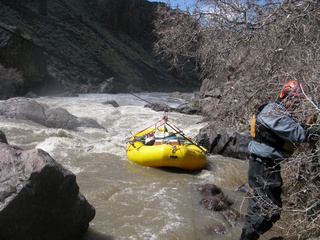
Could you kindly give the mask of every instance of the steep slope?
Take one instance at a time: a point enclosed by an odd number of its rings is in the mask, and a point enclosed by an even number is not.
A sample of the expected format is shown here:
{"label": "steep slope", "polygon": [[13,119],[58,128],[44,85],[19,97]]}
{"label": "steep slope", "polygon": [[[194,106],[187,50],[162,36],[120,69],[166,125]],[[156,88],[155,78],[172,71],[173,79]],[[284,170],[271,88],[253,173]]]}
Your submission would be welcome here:
{"label": "steep slope", "polygon": [[[153,9],[157,6],[157,3],[151,3],[145,0],[134,0],[104,1],[92,0],[88,1],[62,0],[55,0],[39,1],[33,0],[21,1],[1,0],[0,5],[0,23],[4,26],[15,26],[22,32],[22,36],[26,37],[42,49],[47,56],[48,73],[45,78],[40,84],[29,86],[29,90],[38,91],[45,94],[48,89],[48,83],[62,87],[64,91],[79,92],[117,92],[140,91],[191,91],[199,86],[194,75],[188,76],[183,79],[178,79],[167,73],[164,65],[155,60],[152,54],[152,45],[154,38],[152,34]],[[13,66],[0,59],[0,63],[7,67],[19,68],[19,66]]]}

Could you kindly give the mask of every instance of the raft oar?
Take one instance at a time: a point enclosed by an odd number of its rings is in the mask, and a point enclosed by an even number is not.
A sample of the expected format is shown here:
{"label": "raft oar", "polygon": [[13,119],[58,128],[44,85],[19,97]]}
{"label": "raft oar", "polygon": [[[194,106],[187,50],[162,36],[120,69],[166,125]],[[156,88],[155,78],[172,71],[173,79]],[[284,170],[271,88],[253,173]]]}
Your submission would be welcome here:
{"label": "raft oar", "polygon": [[[135,133],[135,135],[140,133],[148,129],[149,128],[150,128],[154,125],[156,130],[157,126],[157,124],[163,120],[164,119],[161,119],[156,122],[157,123],[152,124],[144,129],[139,131],[140,132]],[[133,133],[132,135],[134,136]]]}
{"label": "raft oar", "polygon": [[146,100],[130,92],[130,94],[137,98],[150,104],[152,104],[152,102]]}
{"label": "raft oar", "polygon": [[167,121],[166,124],[170,127],[177,133],[183,137],[183,138],[187,140],[192,144],[196,146],[202,151],[206,152],[207,150],[203,147],[199,145],[193,141],[191,140],[187,137],[185,135],[182,130],[181,130],[177,127],[175,127],[171,126]]}

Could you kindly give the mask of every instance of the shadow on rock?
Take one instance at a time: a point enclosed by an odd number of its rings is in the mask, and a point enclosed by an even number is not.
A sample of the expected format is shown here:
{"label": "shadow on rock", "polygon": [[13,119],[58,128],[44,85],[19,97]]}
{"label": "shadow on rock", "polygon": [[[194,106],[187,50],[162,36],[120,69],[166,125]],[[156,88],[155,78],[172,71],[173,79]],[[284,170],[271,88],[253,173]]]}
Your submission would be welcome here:
{"label": "shadow on rock", "polygon": [[25,240],[34,239],[32,240],[81,239],[86,232],[89,226],[89,222],[95,217],[95,211],[94,207],[90,205],[84,196],[79,192],[79,188],[76,182],[76,176],[54,160],[49,154],[40,149],[25,150],[19,149],[4,143],[0,143],[0,239],[10,240],[13,239]]}
{"label": "shadow on rock", "polygon": [[89,228],[87,232],[83,237],[81,240],[114,240],[115,238],[109,235],[102,234],[90,228]]}

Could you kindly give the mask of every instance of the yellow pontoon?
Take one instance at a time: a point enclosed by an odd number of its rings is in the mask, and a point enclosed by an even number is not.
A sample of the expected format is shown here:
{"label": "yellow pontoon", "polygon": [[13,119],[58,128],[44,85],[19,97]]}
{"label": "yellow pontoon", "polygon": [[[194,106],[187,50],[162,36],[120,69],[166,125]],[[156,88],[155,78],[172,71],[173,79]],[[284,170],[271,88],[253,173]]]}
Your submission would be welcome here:
{"label": "yellow pontoon", "polygon": [[[174,167],[189,170],[195,170],[203,168],[206,163],[206,149],[200,146],[193,141],[186,137],[182,131],[176,127],[169,124],[166,116],[163,120],[160,120],[155,124],[141,131],[134,134],[127,141],[127,157],[131,161],[144,166],[157,167]],[[168,131],[167,126],[171,128]]]}

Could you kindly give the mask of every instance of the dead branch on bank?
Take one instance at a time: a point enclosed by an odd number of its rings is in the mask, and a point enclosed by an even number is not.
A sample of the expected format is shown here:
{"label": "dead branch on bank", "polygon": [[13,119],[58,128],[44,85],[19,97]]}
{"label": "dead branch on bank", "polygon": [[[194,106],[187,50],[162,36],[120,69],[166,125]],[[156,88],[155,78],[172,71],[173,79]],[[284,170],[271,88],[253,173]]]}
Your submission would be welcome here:
{"label": "dead branch on bank", "polygon": [[282,171],[284,182],[283,196],[284,202],[283,213],[281,218],[282,220],[277,223],[276,227],[289,239],[305,239],[317,236],[320,234],[320,168],[319,159],[320,155],[319,148],[319,142],[312,146],[302,146],[298,154],[283,165],[284,171]]}
{"label": "dead branch on bank", "polygon": [[[213,113],[216,120],[222,120],[227,119],[230,125],[241,123],[249,126],[251,116],[255,108],[266,102],[275,100],[279,95],[281,87],[286,80],[294,78],[298,80],[303,84],[306,97],[299,112],[294,113],[301,123],[305,123],[307,118],[312,115],[319,117],[320,42],[320,1],[310,0],[263,1],[255,0],[244,1],[218,0],[196,0],[194,5],[184,11],[178,8],[172,9],[160,4],[157,12],[159,17],[155,24],[155,31],[159,39],[155,46],[155,52],[159,58],[169,62],[172,68],[182,68],[186,64],[192,63],[202,79],[210,79],[213,88],[221,88],[223,93],[218,106]],[[320,173],[319,160],[319,143],[313,143],[312,147],[306,145],[298,149],[293,157],[283,165],[282,172],[284,180],[283,208],[281,220],[275,226],[289,239],[295,236],[301,239],[319,235],[320,224],[319,217],[320,210],[319,177]],[[314,123],[319,125],[319,121]]]}
{"label": "dead branch on bank", "polygon": [[224,93],[221,99],[222,103],[231,103],[233,105],[219,109],[221,119],[228,117],[231,125],[236,122],[248,123],[252,110],[263,102],[274,100],[278,95],[285,80],[295,78],[303,83],[308,94],[312,95],[313,99],[317,101],[319,77],[319,27],[320,15],[319,4],[315,1],[238,1],[198,0],[190,13],[177,9],[173,10],[159,4],[158,13],[159,17],[155,24],[156,32],[160,40],[155,44],[155,51],[159,58],[169,61],[172,68],[181,68],[187,63],[194,62],[194,68],[198,70],[202,79],[209,78],[215,87],[222,87]]}

